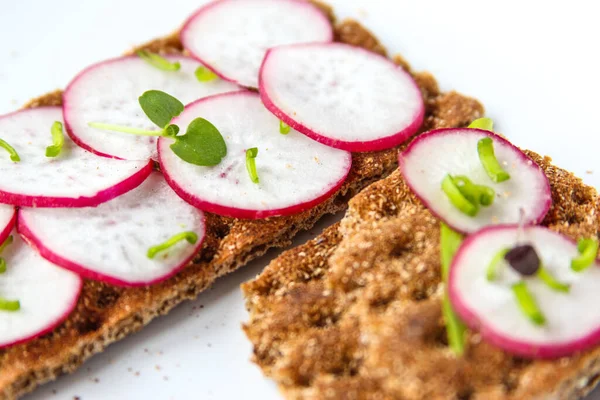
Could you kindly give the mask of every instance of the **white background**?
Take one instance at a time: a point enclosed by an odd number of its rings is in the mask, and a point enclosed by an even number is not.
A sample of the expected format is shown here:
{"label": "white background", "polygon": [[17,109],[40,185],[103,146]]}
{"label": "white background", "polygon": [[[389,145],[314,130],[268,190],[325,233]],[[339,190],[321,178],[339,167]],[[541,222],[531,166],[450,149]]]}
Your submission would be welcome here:
{"label": "white background", "polygon": [[[401,52],[416,70],[427,69],[437,77],[443,90],[455,89],[478,98],[484,103],[497,128],[517,144],[552,156],[557,164],[575,172],[590,184],[600,187],[599,135],[600,81],[600,28],[596,1],[504,1],[500,2],[456,0],[452,1],[392,0],[331,0],[340,15],[359,18],[378,35],[392,53]],[[278,398],[276,389],[249,360],[251,348],[240,329],[241,322],[247,319],[238,285],[258,274],[275,252],[222,280],[192,303],[186,303],[137,334],[115,345],[83,366],[76,374],[60,379],[58,383],[44,386],[27,399],[120,399],[192,399]],[[204,1],[176,0],[0,0],[0,114],[14,110],[31,98],[57,88],[64,87],[75,74],[91,63],[117,55],[135,45],[172,31]]]}

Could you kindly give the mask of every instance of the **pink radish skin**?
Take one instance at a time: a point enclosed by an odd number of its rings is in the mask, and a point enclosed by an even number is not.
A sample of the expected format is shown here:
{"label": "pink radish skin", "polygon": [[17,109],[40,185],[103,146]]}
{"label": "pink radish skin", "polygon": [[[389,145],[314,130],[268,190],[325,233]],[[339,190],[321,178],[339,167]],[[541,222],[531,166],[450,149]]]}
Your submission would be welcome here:
{"label": "pink radish skin", "polygon": [[[550,185],[546,176],[539,166],[518,148],[500,136],[485,130],[462,128],[448,128],[427,132],[416,138],[399,156],[399,168],[407,184],[431,213],[457,231],[464,233],[473,233],[486,226],[490,225],[518,223],[521,218],[520,209],[525,210],[524,224],[536,224],[541,222],[552,205],[552,197]],[[453,206],[441,188],[441,183],[446,174],[465,175],[475,183],[485,185],[494,189],[497,197],[490,207],[481,207],[476,217],[467,216]],[[479,159],[477,148],[477,141],[487,136],[492,138],[497,158],[511,176],[510,180],[500,183],[494,183],[487,175]]]}
{"label": "pink radish skin", "polygon": [[123,194],[141,184],[153,170],[153,161],[119,161],[96,156],[78,147],[66,136],[62,152],[55,158],[45,158],[45,148],[52,143],[50,129],[54,121],[62,121],[62,112],[60,107],[42,107],[20,111],[0,117],[0,136],[13,146],[22,160],[16,164],[5,157],[0,158],[0,174],[3,178],[0,182],[0,203],[29,207],[80,207],[95,206]]}
{"label": "pink radish skin", "polygon": [[[165,280],[175,275],[189,263],[199,252],[205,235],[205,219],[203,213],[181,200],[167,185],[160,173],[154,172],[142,185],[125,195],[92,209],[41,209],[23,208],[19,209],[18,232],[48,261],[78,274],[85,278],[104,282],[115,286],[136,287],[151,285]],[[149,248],[182,231],[194,231],[198,236],[198,240],[194,245],[184,241],[158,254],[151,260],[145,255]],[[118,220],[128,218],[124,231],[117,234]],[[99,225],[98,234],[86,234],[89,224]],[[106,248],[110,254],[108,258],[96,253],[98,246]],[[59,228],[64,228],[69,231],[62,235]],[[117,241],[110,239],[119,234]],[[125,252],[127,257],[121,257]]]}
{"label": "pink radish skin", "polygon": [[[279,121],[265,109],[257,93],[246,91],[212,96],[187,105],[185,112],[173,122],[186,126],[191,120],[201,116],[213,123],[224,137],[228,147],[228,154],[219,165],[212,167],[201,167],[186,163],[174,155],[170,147],[173,139],[161,138],[158,145],[161,169],[168,183],[179,196],[189,203],[205,211],[236,218],[255,219],[294,214],[310,208],[324,201],[340,188],[351,168],[351,154],[319,144],[292,130],[288,135],[282,135],[279,131]],[[245,149],[258,146],[259,152],[256,161],[260,183],[256,184],[251,182],[245,167]],[[294,195],[302,199],[294,201]]]}
{"label": "pink radish skin", "polygon": [[[10,299],[20,300],[21,310],[14,312],[0,311],[0,349],[26,342],[51,332],[65,320],[76,307],[83,283],[79,276],[56,266],[45,260],[31,248],[15,233],[13,242],[3,253],[3,257],[7,262],[7,271],[0,276],[0,296]],[[30,288],[31,283],[36,286]]]}
{"label": "pink radish skin", "polygon": [[[449,294],[453,307],[470,328],[479,331],[484,340],[508,352],[525,357],[548,359],[563,357],[591,348],[600,342],[600,318],[593,310],[585,311],[590,304],[596,304],[600,298],[600,263],[596,262],[587,270],[577,273],[570,270],[570,259],[578,255],[576,243],[567,237],[540,226],[528,226],[520,234],[518,225],[499,225],[487,227],[468,237],[463,243],[454,258],[451,266],[448,284]],[[528,286],[534,295],[547,320],[546,325],[539,327],[532,324],[520,311],[510,289],[510,284],[523,279],[506,264],[499,265],[500,280],[492,282],[486,281],[486,268],[495,254],[503,248],[513,246],[518,243],[531,243],[536,249],[545,267],[562,282],[572,284],[570,293],[559,293],[545,286],[538,277],[526,278]]]}
{"label": "pink radish skin", "polygon": [[98,122],[158,131],[157,127],[149,120],[140,107],[138,97],[144,92],[151,89],[163,91],[175,97],[185,104],[197,99],[215,94],[239,90],[239,86],[220,80],[209,82],[199,82],[193,73],[200,64],[190,57],[168,54],[165,58],[172,62],[180,62],[181,68],[177,71],[163,71],[148,64],[137,56],[128,56],[102,61],[87,68],[78,74],[67,87],[63,95],[63,109],[66,130],[73,141],[83,148],[97,155],[112,158],[134,160],[156,159],[156,137],[140,136],[88,127],[88,122]]}
{"label": "pink radish skin", "polygon": [[7,205],[0,204],[0,245],[5,241],[14,227],[16,222],[17,217],[17,213],[15,208],[11,206]]}
{"label": "pink radish skin", "polygon": [[182,28],[180,38],[187,51],[221,78],[249,88],[258,88],[258,72],[266,50],[273,47],[296,43],[319,42],[333,42],[333,30],[330,22],[326,15],[314,5],[304,0],[222,0],[211,2],[201,8],[189,18]]}
{"label": "pink radish skin", "polygon": [[[410,75],[386,58],[360,48],[338,43],[326,44],[301,44],[278,47],[268,50],[260,70],[259,78],[261,99],[267,108],[277,117],[293,128],[311,138],[328,146],[354,152],[378,151],[394,147],[402,143],[416,133],[423,123],[425,110],[420,90]],[[332,109],[330,104],[319,105],[320,93],[326,93],[344,90],[345,95],[352,99],[347,107]],[[313,51],[319,51],[318,55],[337,52],[338,63],[332,58],[325,69],[310,70],[310,64],[303,68],[298,65],[303,59],[308,63]],[[353,76],[338,71],[338,76],[333,76],[334,65],[360,65],[368,62],[367,71],[352,71]],[[325,86],[311,94],[302,86],[305,79]],[[371,103],[357,105],[357,99],[366,99]],[[369,91],[364,80],[372,84],[374,89]],[[326,121],[330,115],[336,115],[336,120]],[[388,122],[390,115],[395,115],[396,121]],[[380,80],[383,74],[387,74],[387,82]],[[379,127],[385,122],[390,126],[385,129]],[[307,101],[303,97],[312,95],[314,99]],[[394,84],[394,93],[387,93]],[[377,94],[381,94],[387,98],[377,98]],[[304,75],[313,73],[310,79]]]}

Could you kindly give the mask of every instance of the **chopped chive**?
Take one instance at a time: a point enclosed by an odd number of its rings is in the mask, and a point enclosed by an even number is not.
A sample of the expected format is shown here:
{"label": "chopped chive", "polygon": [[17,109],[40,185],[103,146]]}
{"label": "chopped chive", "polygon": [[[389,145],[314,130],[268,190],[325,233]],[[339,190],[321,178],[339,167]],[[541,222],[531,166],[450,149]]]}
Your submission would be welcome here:
{"label": "chopped chive", "polygon": [[463,175],[453,176],[452,178],[459,190],[468,201],[476,205],[488,206],[494,203],[495,196],[495,191],[491,188],[487,186],[474,184],[469,178]]}
{"label": "chopped chive", "polygon": [[280,119],[279,125],[279,129],[281,134],[286,135],[290,132],[291,128],[289,128],[291,127],[281,120]]}
{"label": "chopped chive", "polygon": [[556,279],[548,270],[541,266],[538,271],[537,275],[550,289],[561,292],[568,293],[570,290],[570,285],[561,282]]}
{"label": "chopped chive", "polygon": [[1,274],[5,273],[7,268],[7,264],[4,258],[0,257],[0,274]]}
{"label": "chopped chive", "polygon": [[440,225],[440,247],[441,255],[442,277],[445,283],[448,276],[450,265],[455,254],[462,242],[463,236],[442,222]]}
{"label": "chopped chive", "polygon": [[546,321],[545,317],[539,307],[533,295],[528,288],[526,282],[521,281],[512,285],[512,290],[514,294],[521,312],[535,325],[544,325]]}
{"label": "chopped chive", "polygon": [[195,71],[195,75],[198,81],[203,82],[209,82],[218,79],[218,75],[217,75],[212,71],[206,67],[200,66]]}
{"label": "chopped chive", "polygon": [[571,264],[571,269],[576,272],[580,272],[585,270],[593,264],[597,256],[599,245],[598,239],[580,239],[578,242],[577,247],[580,254],[579,256],[572,259]]}
{"label": "chopped chive", "polygon": [[15,162],[19,162],[20,158],[18,154],[14,148],[5,141],[2,139],[0,139],[0,147],[4,148],[9,154],[10,156],[11,161]]}
{"label": "chopped chive", "polygon": [[497,278],[498,272],[498,267],[500,263],[504,258],[509,249],[505,248],[497,252],[492,259],[486,270],[486,277],[488,281],[493,281]]}
{"label": "chopped chive", "polygon": [[148,250],[147,255],[148,258],[153,259],[156,255],[156,254],[169,248],[173,246],[180,241],[185,240],[190,244],[194,244],[198,241],[198,236],[195,232],[187,231],[175,235],[170,238],[164,242],[160,244],[153,246]]}
{"label": "chopped chive", "polygon": [[4,251],[6,247],[13,243],[13,239],[14,239],[12,235],[11,235],[6,238],[6,240],[1,244],[0,245],[0,254]]}
{"label": "chopped chive", "polygon": [[18,311],[20,308],[20,302],[17,300],[7,300],[3,298],[0,298],[0,311],[7,311],[11,312]]}
{"label": "chopped chive", "polygon": [[478,212],[478,206],[472,202],[467,199],[463,194],[457,185],[451,175],[446,175],[442,182],[441,187],[444,192],[447,196],[451,203],[459,210],[465,214],[472,217],[476,216]]}
{"label": "chopped chive", "polygon": [[58,156],[61,151],[64,144],[64,140],[63,127],[62,122],[56,121],[52,124],[51,131],[53,145],[47,147],[45,152],[46,157],[54,157]]}
{"label": "chopped chive", "polygon": [[104,123],[94,122],[89,122],[88,125],[93,128],[113,131],[143,136],[164,136],[164,130],[155,130],[155,131],[117,125]]}
{"label": "chopped chive", "polygon": [[479,139],[477,146],[480,161],[491,180],[496,183],[503,182],[510,179],[510,175],[501,167],[495,155],[493,145],[493,140],[489,137]]}
{"label": "chopped chive", "polygon": [[480,118],[475,120],[467,127],[470,128],[480,129],[484,130],[493,131],[493,120],[489,118]]}
{"label": "chopped chive", "polygon": [[259,178],[257,173],[256,164],[255,160],[259,150],[255,147],[247,150],[246,153],[246,167],[249,174],[250,178],[253,183],[259,183]]}
{"label": "chopped chive", "polygon": [[180,70],[181,66],[180,62],[171,62],[158,54],[151,52],[147,50],[138,50],[136,53],[138,56],[149,64],[158,69],[165,71],[176,71]]}

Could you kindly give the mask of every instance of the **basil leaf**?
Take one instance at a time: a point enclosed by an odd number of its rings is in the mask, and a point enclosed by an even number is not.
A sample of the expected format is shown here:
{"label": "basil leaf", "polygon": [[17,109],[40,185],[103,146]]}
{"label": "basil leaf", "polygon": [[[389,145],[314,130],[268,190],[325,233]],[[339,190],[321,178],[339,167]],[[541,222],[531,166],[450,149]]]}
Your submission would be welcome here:
{"label": "basil leaf", "polygon": [[205,166],[213,166],[220,163],[227,153],[227,147],[222,135],[214,125],[208,121],[202,118],[197,118],[189,124],[185,134],[180,136],[175,136],[175,142],[170,146],[174,153],[183,160],[194,165]]}
{"label": "basil leaf", "polygon": [[150,90],[143,93],[139,98],[139,103],[144,112],[152,122],[162,129],[164,129],[171,121],[175,117],[181,114],[184,109],[184,105],[178,100],[172,96],[164,92],[156,90]]}

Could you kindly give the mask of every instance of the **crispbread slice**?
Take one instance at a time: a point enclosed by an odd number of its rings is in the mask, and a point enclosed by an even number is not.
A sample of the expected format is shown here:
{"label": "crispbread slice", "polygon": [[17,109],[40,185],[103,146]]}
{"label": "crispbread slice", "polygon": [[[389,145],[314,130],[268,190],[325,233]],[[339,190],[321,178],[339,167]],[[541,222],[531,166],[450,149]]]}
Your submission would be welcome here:
{"label": "crispbread slice", "polygon": [[[369,184],[391,173],[397,165],[397,148],[374,153],[353,154],[353,167],[344,186],[325,202],[305,212],[293,216],[258,220],[239,220],[207,214],[207,235],[200,255],[178,275],[162,283],[146,288],[123,289],[97,282],[86,281],[76,311],[55,331],[36,340],[0,351],[0,399],[15,399],[62,374],[72,372],[84,361],[110,344],[140,329],[158,315],[164,314],[184,300],[193,298],[218,278],[244,265],[253,259],[262,255],[270,248],[288,246],[296,233],[309,228],[325,214],[338,212],[346,208],[349,199]],[[427,109],[423,130],[439,127],[463,126],[482,115],[484,109],[478,102],[455,93],[440,93],[432,76],[426,73],[413,74],[423,93]],[[385,54],[385,50],[375,37],[357,22],[349,20],[336,25],[336,40]],[[139,48],[162,53],[182,53],[182,47],[176,34],[153,41]],[[25,107],[37,107],[47,105],[61,105],[61,90],[30,101]],[[321,6],[333,21],[330,7]],[[395,62],[406,67],[406,63],[398,57]]]}
{"label": "crispbread slice", "polygon": [[[285,396],[291,399],[515,399],[577,399],[591,391],[600,378],[600,347],[584,353],[552,361],[528,360],[510,355],[482,341],[478,333],[469,333],[466,356],[457,358],[448,347],[441,309],[439,223],[409,189],[397,171],[385,179],[373,184],[352,199],[345,218],[306,245],[287,251],[269,265],[259,278],[243,286],[251,316],[244,328],[254,347],[254,360],[266,374],[276,380]],[[595,190],[570,173],[552,165],[550,158],[527,152],[542,168],[550,180],[554,205],[542,224],[573,238],[597,237],[600,232],[600,198]],[[581,307],[596,307],[591,303]]]}

